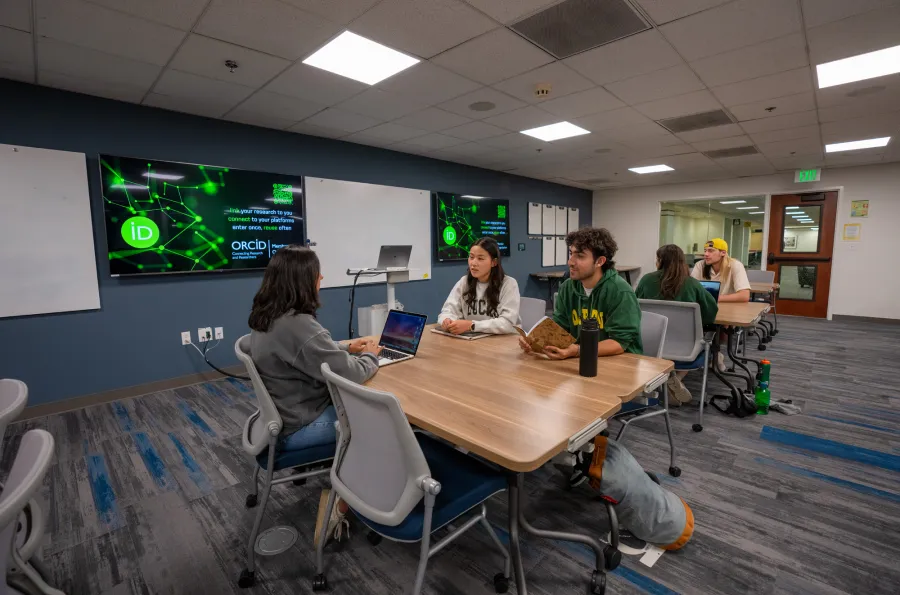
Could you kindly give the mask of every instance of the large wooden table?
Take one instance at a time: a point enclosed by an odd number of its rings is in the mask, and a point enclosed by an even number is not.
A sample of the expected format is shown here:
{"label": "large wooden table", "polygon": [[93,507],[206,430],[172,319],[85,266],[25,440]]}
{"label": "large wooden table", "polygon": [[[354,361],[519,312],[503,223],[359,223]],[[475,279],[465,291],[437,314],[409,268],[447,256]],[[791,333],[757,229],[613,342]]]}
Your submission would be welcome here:
{"label": "large wooden table", "polygon": [[718,303],[718,312],[716,318],[716,325],[746,327],[754,326],[761,316],[770,308],[770,304],[761,302],[727,303]]}
{"label": "large wooden table", "polygon": [[412,360],[381,368],[366,386],[395,394],[411,422],[512,472],[509,487],[509,525],[511,554],[519,595],[527,594],[518,536],[520,528],[535,536],[586,544],[594,550],[598,572],[604,568],[603,545],[595,536],[537,529],[529,524],[524,512],[523,473],[534,470],[565,449],[577,449],[605,428],[605,420],[620,409],[621,403],[662,384],[674,366],[670,361],[627,354],[598,360],[598,375],[592,379],[578,376],[578,360],[552,361],[523,353],[517,345],[517,336],[507,335],[468,341],[431,333],[429,327],[424,333],[416,357]]}
{"label": "large wooden table", "polygon": [[767,294],[772,292],[779,287],[779,284],[772,282],[750,282],[750,289],[751,293],[765,293]]}

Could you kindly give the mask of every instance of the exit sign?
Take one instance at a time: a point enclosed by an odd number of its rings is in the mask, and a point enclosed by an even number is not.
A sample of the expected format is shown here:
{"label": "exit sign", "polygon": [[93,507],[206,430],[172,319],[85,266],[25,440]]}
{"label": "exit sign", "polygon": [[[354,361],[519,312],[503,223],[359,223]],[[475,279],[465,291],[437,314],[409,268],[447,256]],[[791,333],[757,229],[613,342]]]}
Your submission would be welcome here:
{"label": "exit sign", "polygon": [[816,182],[820,180],[821,173],[821,169],[809,169],[805,170],[796,170],[795,175],[795,183]]}

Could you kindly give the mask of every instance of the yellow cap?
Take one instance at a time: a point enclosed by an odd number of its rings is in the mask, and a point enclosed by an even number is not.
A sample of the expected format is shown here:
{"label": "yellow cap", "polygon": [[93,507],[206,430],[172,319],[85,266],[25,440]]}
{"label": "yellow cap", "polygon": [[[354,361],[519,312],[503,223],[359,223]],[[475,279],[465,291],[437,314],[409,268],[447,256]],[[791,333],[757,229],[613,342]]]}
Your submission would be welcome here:
{"label": "yellow cap", "polygon": [[728,251],[728,244],[724,239],[720,238],[715,238],[706,242],[705,247],[709,247],[717,249],[723,251]]}

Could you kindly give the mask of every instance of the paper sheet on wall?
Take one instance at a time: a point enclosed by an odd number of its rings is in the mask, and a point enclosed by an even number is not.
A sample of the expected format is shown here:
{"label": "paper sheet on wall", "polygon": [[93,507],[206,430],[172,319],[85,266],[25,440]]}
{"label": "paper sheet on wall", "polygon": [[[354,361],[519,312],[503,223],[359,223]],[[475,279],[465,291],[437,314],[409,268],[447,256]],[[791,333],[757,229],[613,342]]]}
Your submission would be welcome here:
{"label": "paper sheet on wall", "polygon": [[528,202],[528,235],[542,235],[542,209],[543,205],[540,203]]}
{"label": "paper sheet on wall", "polygon": [[567,235],[567,225],[568,221],[567,216],[567,209],[561,206],[556,208],[555,227],[555,235],[561,236]]}
{"label": "paper sheet on wall", "polygon": [[567,227],[569,232],[579,229],[579,208],[568,208],[568,223]]}
{"label": "paper sheet on wall", "polygon": [[555,238],[552,236],[545,236],[542,241],[542,266],[546,267],[555,266]]}
{"label": "paper sheet on wall", "polygon": [[543,204],[542,227],[542,233],[545,235],[555,235],[555,213],[556,209],[554,205]]}
{"label": "paper sheet on wall", "polygon": [[565,240],[565,236],[558,236],[555,240],[556,249],[555,250],[556,257],[555,258],[555,265],[566,265],[568,258],[568,251]]}

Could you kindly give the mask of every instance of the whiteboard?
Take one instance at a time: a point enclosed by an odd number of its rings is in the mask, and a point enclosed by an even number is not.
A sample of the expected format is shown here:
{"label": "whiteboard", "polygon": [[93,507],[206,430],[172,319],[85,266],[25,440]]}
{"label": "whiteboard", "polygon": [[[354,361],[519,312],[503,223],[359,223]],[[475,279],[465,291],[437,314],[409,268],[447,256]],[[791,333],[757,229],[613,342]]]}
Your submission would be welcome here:
{"label": "whiteboard", "polygon": [[553,236],[544,236],[542,243],[542,266],[547,267],[554,266],[555,262],[555,241]]}
{"label": "whiteboard", "polygon": [[542,235],[542,203],[537,203],[529,202],[528,207],[528,235]]}
{"label": "whiteboard", "polygon": [[8,145],[0,145],[0,272],[0,318],[8,317],[99,309],[100,304],[85,154]]}
{"label": "whiteboard", "polygon": [[555,241],[556,247],[555,254],[555,265],[563,265],[567,264],[568,258],[568,248],[564,236],[558,236]]}
{"label": "whiteboard", "polygon": [[556,211],[555,206],[547,204],[543,204],[542,229],[544,235],[555,235],[555,213]]}
{"label": "whiteboard", "polygon": [[579,229],[579,208],[568,208],[568,232],[572,232]]}
{"label": "whiteboard", "polygon": [[555,230],[555,234],[564,236],[568,233],[567,230],[567,208],[560,206],[556,207]]}
{"label": "whiteboard", "polygon": [[[413,245],[410,261],[410,281],[431,279],[431,208],[430,191],[307,177],[305,177],[307,236],[320,259],[323,288],[346,286],[352,285],[354,279],[346,274],[347,269],[375,268],[381,245]],[[358,284],[382,283],[386,281],[385,275],[359,277]]]}

